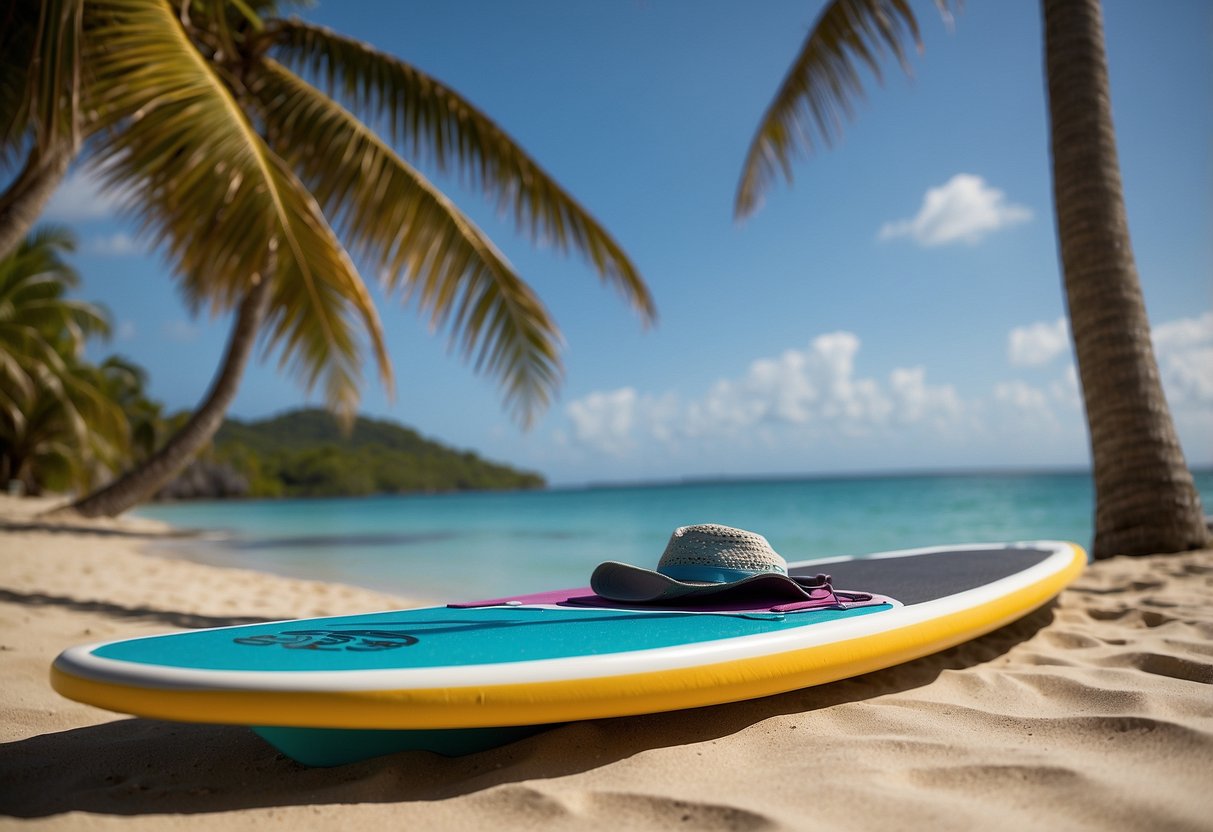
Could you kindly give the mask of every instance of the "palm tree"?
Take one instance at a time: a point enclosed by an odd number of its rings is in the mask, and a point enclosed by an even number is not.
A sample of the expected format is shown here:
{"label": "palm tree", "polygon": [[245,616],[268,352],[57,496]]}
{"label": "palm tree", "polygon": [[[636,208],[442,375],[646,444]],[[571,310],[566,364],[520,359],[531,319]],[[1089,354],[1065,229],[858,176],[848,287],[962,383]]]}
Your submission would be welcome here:
{"label": "palm tree", "polygon": [[69,361],[62,375],[54,379],[63,391],[57,394],[40,387],[30,397],[18,396],[23,412],[19,421],[9,419],[8,414],[0,415],[0,474],[23,482],[26,493],[39,494],[45,489],[83,491],[95,486],[109,476],[123,463],[130,452],[130,434],[121,406],[108,397],[107,384],[101,367],[77,359]]}
{"label": "palm tree", "polygon": [[16,167],[7,189],[0,196],[0,260],[10,255],[26,237],[79,149],[80,34],[82,30],[83,0],[46,0],[36,3],[8,0],[0,4],[0,172]]}
{"label": "palm tree", "polygon": [[91,337],[108,335],[109,323],[103,309],[64,296],[78,284],[78,277],[62,257],[75,246],[71,236],[64,228],[44,227],[27,238],[14,253],[0,260],[0,483],[19,479],[32,494],[44,486],[88,488],[115,465],[128,447],[128,426],[121,407],[108,394],[108,385],[102,370],[82,360],[83,345]]}
{"label": "palm tree", "polygon": [[66,291],[79,285],[79,276],[64,258],[75,248],[75,240],[66,228],[45,225],[21,243],[16,251],[0,260],[0,409],[12,414],[15,407],[14,396],[31,396],[40,379],[57,377],[63,373],[68,359],[79,356],[88,337],[109,335],[108,318],[103,310],[90,304],[65,297]]}
{"label": "palm tree", "polygon": [[[371,47],[299,20],[277,18],[273,0],[82,0],[79,90],[86,150],[106,184],[119,192],[143,234],[167,253],[190,305],[237,311],[224,359],[210,389],[188,423],[144,464],[73,506],[83,514],[117,514],[145,497],[177,473],[217,430],[258,336],[309,390],[320,385],[330,406],[348,418],[356,408],[363,354],[359,334],[367,336],[384,384],[391,388],[391,370],[376,310],[351,254],[379,275],[388,291],[415,302],[434,327],[447,329],[453,347],[502,384],[505,403],[525,425],[548,403],[560,380],[559,330],[536,295],[484,233],[418,171],[415,161],[460,174],[499,206],[533,242],[580,250],[604,282],[616,288],[647,322],[654,317],[652,299],[638,272],[608,233],[496,124],[465,99],[415,67]],[[366,123],[386,125],[386,139]]]}
{"label": "palm tree", "polygon": [[129,429],[129,445],[130,457],[137,463],[149,458],[162,442],[167,425],[162,404],[148,397],[147,390],[148,378],[146,370],[121,356],[111,355],[102,361],[97,368],[107,397],[121,409]]}
{"label": "palm tree", "polygon": [[[1043,8],[1054,200],[1064,283],[1090,435],[1096,499],[1093,557],[1179,551],[1207,546],[1208,536],[1200,501],[1164,397],[1151,344],[1149,325],[1129,238],[1111,115],[1100,0],[1042,0]],[[791,159],[835,138],[863,90],[858,68],[865,64],[879,77],[879,58],[889,52],[904,64],[908,41],[920,44],[917,20],[905,0],[834,0],[823,9],[765,115],[749,148],[734,205],[739,218],[755,211],[765,190],[780,172],[791,181]],[[955,3],[935,0],[946,18]]]}

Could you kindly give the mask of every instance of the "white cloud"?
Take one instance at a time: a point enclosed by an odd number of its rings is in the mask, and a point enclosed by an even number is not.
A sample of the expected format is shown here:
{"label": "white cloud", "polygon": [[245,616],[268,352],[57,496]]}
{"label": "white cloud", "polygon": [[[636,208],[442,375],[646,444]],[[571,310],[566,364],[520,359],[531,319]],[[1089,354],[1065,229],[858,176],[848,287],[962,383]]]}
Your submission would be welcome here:
{"label": "white cloud", "polygon": [[136,337],[137,331],[135,323],[129,320],[124,320],[119,323],[115,333],[115,336],[118,341],[128,341],[132,340]]}
{"label": "white cloud", "polygon": [[1162,362],[1163,382],[1176,406],[1201,405],[1213,405],[1213,345],[1165,356]]}
{"label": "white cloud", "polygon": [[1077,410],[1082,404],[1082,397],[1075,364],[1070,363],[1066,368],[1062,376],[1051,383],[1049,388],[1050,394],[1055,400],[1072,410]]}
{"label": "white cloud", "polygon": [[1014,380],[999,383],[995,385],[994,394],[995,400],[1004,405],[1008,405],[1021,411],[1037,414],[1051,414],[1049,401],[1044,391],[1020,380]]}
{"label": "white cloud", "polygon": [[1164,323],[1152,328],[1152,336],[1155,347],[1159,352],[1181,350],[1213,343],[1213,311],[1209,311],[1196,318],[1180,319]]}
{"label": "white cloud", "polygon": [[[1168,400],[1173,408],[1206,407],[1213,405],[1213,312],[1207,312],[1197,317],[1178,319],[1160,324],[1151,330],[1157,361]],[[1054,323],[1041,322],[1013,328],[1008,337],[1008,355],[1011,365],[1023,367],[1038,367],[1048,364],[1069,350],[1068,321],[1059,317]],[[1076,370],[1072,363],[1067,365],[1065,373],[1048,387],[1053,400],[1075,407],[1081,399]]]}
{"label": "white cloud", "polygon": [[170,340],[180,342],[190,342],[196,339],[200,333],[199,328],[193,324],[187,321],[179,319],[165,322],[161,328],[161,333]]}
{"label": "white cloud", "polygon": [[[1156,356],[1166,397],[1181,432],[1207,430],[1213,423],[1213,311],[1198,316],[1170,321],[1154,326],[1152,333]],[[1060,375],[1041,388],[1020,380],[1003,381],[994,387],[994,398],[1008,418],[1007,427],[1019,426],[1034,429],[1053,428],[1076,419],[1081,426],[1082,396],[1076,367],[1069,361]],[[1031,367],[1046,365],[1068,349],[1068,328],[1063,318],[1053,323],[1038,323],[1012,329],[1008,351],[1012,365]]]}
{"label": "white cloud", "polygon": [[1069,346],[1069,331],[1068,322],[1064,317],[1060,317],[1052,323],[1042,322],[1013,328],[1010,332],[1008,340],[1008,359],[1013,366],[1039,366],[1047,364],[1067,351]]}
{"label": "white cloud", "polygon": [[126,256],[139,253],[142,249],[129,234],[119,232],[109,236],[92,237],[86,247],[86,252],[104,256]]}
{"label": "white cloud", "polygon": [[46,219],[61,222],[84,222],[115,218],[120,204],[120,195],[112,190],[103,190],[99,176],[91,169],[72,171],[61,183],[48,202],[43,214]]}
{"label": "white cloud", "polygon": [[1176,409],[1208,409],[1213,407],[1213,310],[1198,317],[1174,320],[1153,328],[1152,334],[1157,360],[1169,403]]}
{"label": "white cloud", "polygon": [[961,418],[964,408],[957,392],[951,385],[931,386],[927,384],[925,368],[919,366],[911,369],[896,369],[891,373],[890,382],[896,403],[896,412],[900,422],[912,424],[929,420],[942,427]]}
{"label": "white cloud", "polygon": [[1021,380],[1014,380],[997,383],[994,389],[994,400],[998,409],[999,432],[1038,432],[1044,430],[1054,432],[1059,429],[1060,425],[1048,393]]}
{"label": "white cloud", "polygon": [[[1017,366],[1036,369],[1032,378],[1010,378],[963,394],[951,384],[934,381],[924,366],[903,366],[866,377],[857,370],[862,343],[857,334],[841,331],[819,335],[805,347],[755,359],[734,376],[716,378],[698,391],[649,393],[629,387],[591,393],[566,405],[567,423],[557,427],[551,439],[563,458],[598,456],[598,464],[617,463],[622,471],[648,470],[693,471],[721,463],[777,470],[814,467],[827,459],[839,465],[883,465],[885,460],[964,463],[973,448],[984,448],[1000,462],[1080,461],[1086,446],[1079,379],[1073,361],[1056,358],[1068,352],[1064,320],[1016,328],[1025,333],[1010,350]],[[1185,446],[1207,456],[1208,436],[1213,436],[1213,317],[1213,313],[1166,322],[1155,328],[1154,338],[1167,397]]]}
{"label": "white cloud", "polygon": [[990,233],[1028,221],[1032,216],[1031,210],[1025,206],[1007,202],[1004,192],[988,185],[982,177],[970,174],[956,174],[945,185],[927,190],[918,214],[912,218],[884,223],[878,235],[881,240],[908,237],[923,246],[934,246],[960,242],[975,244]]}
{"label": "white cloud", "polygon": [[780,439],[865,436],[894,426],[919,425],[942,428],[959,418],[964,408],[953,386],[928,385],[924,368],[894,369],[885,383],[855,376],[854,359],[860,347],[860,338],[849,332],[834,332],[816,337],[806,350],[788,350],[776,357],[756,359],[740,377],[717,379],[702,395],[686,400],[670,393],[660,396],[640,394],[632,388],[595,392],[570,403],[565,409],[572,425],[572,438],[580,444],[611,455],[621,456],[649,442],[670,446],[716,439],[739,440],[757,439],[775,445]]}
{"label": "white cloud", "polygon": [[595,392],[569,404],[566,411],[573,426],[573,435],[580,442],[597,447],[610,453],[620,453],[632,445],[631,433],[635,420],[635,412],[637,404],[637,391],[629,387],[609,392]]}

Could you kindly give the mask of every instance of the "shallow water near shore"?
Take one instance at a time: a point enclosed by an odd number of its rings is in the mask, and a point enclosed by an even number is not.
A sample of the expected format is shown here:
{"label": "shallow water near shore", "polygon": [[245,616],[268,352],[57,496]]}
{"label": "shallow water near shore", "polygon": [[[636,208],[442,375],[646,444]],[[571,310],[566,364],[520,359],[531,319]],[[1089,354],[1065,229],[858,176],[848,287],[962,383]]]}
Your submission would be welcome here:
{"label": "shallow water near shore", "polygon": [[[695,483],[503,493],[468,493],[355,498],[163,504],[141,508],[137,514],[203,532],[202,537],[161,544],[157,548],[207,563],[245,567],[292,576],[353,584],[418,598],[464,599],[585,585],[594,566],[607,559],[654,566],[673,528],[693,523],[715,522],[761,532],[788,561],[934,545],[1058,538],[1089,545],[1092,525],[1092,485],[1087,474],[1002,473]],[[1196,478],[1206,509],[1213,503],[1213,472],[1200,472]]]}

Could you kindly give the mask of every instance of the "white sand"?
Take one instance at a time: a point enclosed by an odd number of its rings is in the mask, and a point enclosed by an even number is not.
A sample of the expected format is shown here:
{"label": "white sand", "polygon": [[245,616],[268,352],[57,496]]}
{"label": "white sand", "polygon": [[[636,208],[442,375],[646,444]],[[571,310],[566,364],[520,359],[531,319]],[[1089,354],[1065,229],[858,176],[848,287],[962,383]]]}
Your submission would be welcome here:
{"label": "white sand", "polygon": [[1075,829],[1210,830],[1213,821],[1213,551],[1096,563],[1057,603],[991,635],[932,657],[867,676],[762,700],[684,712],[568,725],[499,749],[455,760],[414,751],[333,769],[307,769],[283,758],[245,729],[128,718],[65,700],[50,690],[46,673],[55,654],[71,644],[193,627],[404,606],[404,602],[371,591],[170,560],[139,553],[140,546],[163,529],[146,522],[47,524],[33,518],[34,501],[0,500],[0,598],[0,828],[289,829],[732,829]]}

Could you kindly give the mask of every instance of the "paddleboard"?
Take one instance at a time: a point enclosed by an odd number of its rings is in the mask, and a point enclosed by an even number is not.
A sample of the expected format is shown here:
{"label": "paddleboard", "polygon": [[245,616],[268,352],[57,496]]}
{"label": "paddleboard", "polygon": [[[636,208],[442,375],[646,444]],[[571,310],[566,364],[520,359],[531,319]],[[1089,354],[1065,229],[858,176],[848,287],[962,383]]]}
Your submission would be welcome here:
{"label": "paddleboard", "polygon": [[165,720],[247,725],[287,755],[307,765],[334,765],[401,750],[424,749],[455,756],[502,744],[551,724],[691,708],[771,695],[870,672],[951,647],[1014,621],[1049,601],[1080,574],[1088,559],[1081,548],[1069,542],[1040,541],[1008,544],[937,547],[791,564],[793,576],[829,572],[835,588],[874,593],[872,602],[852,607],[802,610],[754,602],[706,608],[639,607],[605,602],[584,588],[434,607],[216,628],[72,647],[52,664],[52,685],[65,697],[115,711]]}

